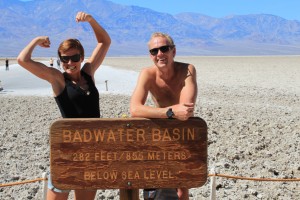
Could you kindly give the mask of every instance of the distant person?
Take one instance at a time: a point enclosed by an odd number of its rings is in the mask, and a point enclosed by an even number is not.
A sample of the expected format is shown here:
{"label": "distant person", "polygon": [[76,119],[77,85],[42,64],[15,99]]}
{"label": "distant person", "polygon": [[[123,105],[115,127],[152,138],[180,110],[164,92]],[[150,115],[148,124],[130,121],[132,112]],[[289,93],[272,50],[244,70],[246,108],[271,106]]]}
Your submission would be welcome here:
{"label": "distant person", "polygon": [[53,67],[53,59],[51,57],[49,62],[51,67]]}
{"label": "distant person", "polygon": [[58,57],[57,62],[57,67],[60,71],[61,68],[60,67],[60,59]]}
{"label": "distant person", "polygon": [[[49,48],[50,46],[50,41],[48,36],[40,36],[33,39],[21,52],[18,57],[18,63],[23,67],[38,77],[47,81],[51,84],[55,100],[63,118],[100,118],[99,97],[99,93],[95,85],[94,74],[101,64],[110,46],[111,40],[107,33],[90,14],[82,12],[78,12],[76,16],[76,22],[88,22],[93,30],[97,41],[97,45],[90,56],[81,69],[81,65],[85,58],[84,49],[78,39],[67,39],[60,44],[58,48],[58,56],[60,59],[64,73],[55,68],[49,67],[42,63],[32,60],[31,56],[34,49],[38,46]],[[51,181],[51,175],[48,178],[48,189],[47,198],[48,200],[57,199],[64,200],[68,199],[69,191],[64,191],[54,187]],[[75,190],[75,198],[78,200],[93,200],[96,194],[96,190]]]}
{"label": "distant person", "polygon": [[[150,57],[154,64],[152,66],[144,68],[140,73],[137,84],[130,101],[130,112],[132,117],[155,118],[163,118],[170,119],[175,118],[181,120],[187,120],[194,115],[194,108],[197,95],[196,68],[191,64],[173,61],[176,54],[176,48],[172,38],[168,35],[163,33],[153,33],[148,44]],[[147,199],[164,200],[162,199],[171,200],[176,199],[185,200],[189,199],[188,188],[179,188],[177,189],[144,189],[144,198]],[[155,107],[145,105],[148,95],[149,93],[154,101]]]}
{"label": "distant person", "polygon": [[9,69],[9,61],[7,57],[5,61],[6,63],[6,71],[10,70]]}
{"label": "distant person", "polygon": [[1,81],[0,82],[0,91],[4,90],[3,89]]}

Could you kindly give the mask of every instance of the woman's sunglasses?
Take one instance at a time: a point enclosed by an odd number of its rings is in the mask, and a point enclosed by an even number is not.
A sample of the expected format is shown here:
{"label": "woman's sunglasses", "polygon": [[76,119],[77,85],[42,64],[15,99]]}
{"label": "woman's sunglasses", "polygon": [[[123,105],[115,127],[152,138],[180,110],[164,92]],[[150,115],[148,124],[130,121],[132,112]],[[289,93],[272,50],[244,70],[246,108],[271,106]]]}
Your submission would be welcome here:
{"label": "woman's sunglasses", "polygon": [[173,46],[165,45],[167,46],[162,46],[158,48],[154,48],[149,50],[150,54],[154,56],[157,55],[159,50],[163,53],[165,53],[169,51]]}
{"label": "woman's sunglasses", "polygon": [[81,55],[79,54],[74,54],[76,55],[68,56],[60,56],[60,58],[61,62],[66,63],[68,63],[71,59],[72,62],[76,62],[80,61]]}

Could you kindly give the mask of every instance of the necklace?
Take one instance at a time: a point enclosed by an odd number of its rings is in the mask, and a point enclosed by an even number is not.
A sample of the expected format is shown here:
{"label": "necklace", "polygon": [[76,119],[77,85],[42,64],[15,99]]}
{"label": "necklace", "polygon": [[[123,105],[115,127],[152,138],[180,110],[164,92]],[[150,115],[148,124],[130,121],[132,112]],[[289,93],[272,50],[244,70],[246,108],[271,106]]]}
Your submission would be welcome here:
{"label": "necklace", "polygon": [[86,94],[84,95],[88,95],[86,96],[90,95],[90,93],[89,89],[85,89],[79,86],[79,88]]}
{"label": "necklace", "polygon": [[[77,88],[77,90],[82,92],[86,95],[89,96],[91,92],[90,93],[89,87],[86,80],[83,77],[83,81],[81,78],[77,81],[73,80],[70,80],[74,88]],[[86,86],[86,90],[85,87],[82,86]],[[81,83],[84,82],[86,83]]]}

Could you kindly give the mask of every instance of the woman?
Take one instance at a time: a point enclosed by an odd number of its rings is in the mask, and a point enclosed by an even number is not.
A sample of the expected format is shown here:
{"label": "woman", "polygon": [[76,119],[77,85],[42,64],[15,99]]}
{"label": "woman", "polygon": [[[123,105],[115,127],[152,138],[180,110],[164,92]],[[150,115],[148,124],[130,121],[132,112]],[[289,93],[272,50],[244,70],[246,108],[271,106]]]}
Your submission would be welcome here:
{"label": "woman", "polygon": [[[111,40],[107,33],[90,14],[82,12],[78,12],[76,16],[76,22],[88,22],[91,26],[95,34],[98,43],[91,56],[81,68],[81,64],[84,60],[84,50],[80,42],[76,39],[69,39],[62,42],[58,49],[58,55],[63,66],[64,73],[52,67],[48,67],[42,63],[32,60],[31,55],[34,49],[38,45],[49,49],[50,45],[49,37],[45,36],[36,37],[22,50],[18,57],[18,63],[23,67],[38,77],[47,81],[51,84],[56,102],[60,110],[62,117],[67,118],[100,118],[99,99],[99,94],[94,82],[94,74],[101,64],[110,46]],[[50,176],[49,175],[47,199],[67,199],[68,197],[69,191],[63,191],[56,188],[51,184]],[[75,190],[75,199],[94,199],[96,194],[96,190]]]}

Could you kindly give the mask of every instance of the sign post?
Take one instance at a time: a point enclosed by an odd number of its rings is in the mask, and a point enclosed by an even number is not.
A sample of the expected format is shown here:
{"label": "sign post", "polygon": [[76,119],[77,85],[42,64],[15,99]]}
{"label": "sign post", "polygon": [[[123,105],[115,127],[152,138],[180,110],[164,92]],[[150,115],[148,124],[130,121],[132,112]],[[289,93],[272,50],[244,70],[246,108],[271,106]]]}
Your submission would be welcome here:
{"label": "sign post", "polygon": [[50,157],[51,172],[51,176],[54,186],[60,189],[120,189],[121,194],[128,195],[127,191],[133,192],[143,188],[176,188],[185,187],[190,188],[203,186],[207,179],[207,126],[204,120],[200,118],[191,118],[186,121],[181,121],[174,119],[152,119],[138,118],[104,119],[63,119],[55,121],[50,128],[51,158]]}

